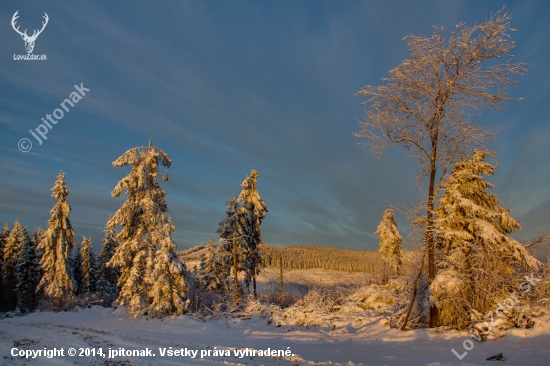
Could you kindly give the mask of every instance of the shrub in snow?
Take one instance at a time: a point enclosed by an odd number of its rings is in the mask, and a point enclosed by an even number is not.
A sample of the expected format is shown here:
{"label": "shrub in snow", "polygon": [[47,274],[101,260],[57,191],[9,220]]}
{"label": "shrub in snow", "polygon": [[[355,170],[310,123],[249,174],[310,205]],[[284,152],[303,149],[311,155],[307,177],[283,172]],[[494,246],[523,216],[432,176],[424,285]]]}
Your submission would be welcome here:
{"label": "shrub in snow", "polygon": [[394,281],[391,286],[387,285],[383,286],[373,285],[359,288],[336,286],[316,286],[310,289],[306,295],[291,306],[283,309],[277,306],[270,305],[269,310],[255,303],[246,311],[251,311],[258,308],[261,313],[271,313],[271,323],[277,326],[288,325],[308,327],[312,326],[327,327],[337,333],[343,331],[350,324],[357,326],[370,317],[390,314],[394,306],[397,295],[395,289],[403,287]]}
{"label": "shrub in snow", "polygon": [[385,270],[383,282],[387,282],[389,278],[389,269],[392,269],[395,274],[399,275],[401,271],[402,261],[402,238],[397,229],[397,225],[395,221],[394,212],[392,208],[388,207],[383,214],[383,218],[378,227],[375,234],[380,236],[379,252],[380,252],[385,263]]}
{"label": "shrub in snow", "polygon": [[375,310],[380,313],[387,313],[391,311],[396,301],[396,293],[386,286],[370,285],[362,288],[349,297],[350,300],[356,301],[356,305],[364,309],[368,309]]}

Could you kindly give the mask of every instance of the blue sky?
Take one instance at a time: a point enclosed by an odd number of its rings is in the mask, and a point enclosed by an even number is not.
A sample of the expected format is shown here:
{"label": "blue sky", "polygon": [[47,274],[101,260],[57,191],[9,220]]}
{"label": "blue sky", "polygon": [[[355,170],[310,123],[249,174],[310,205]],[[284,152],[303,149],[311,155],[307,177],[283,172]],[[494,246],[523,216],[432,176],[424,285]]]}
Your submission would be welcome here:
{"label": "blue sky", "polygon": [[[528,72],[508,93],[525,100],[507,104],[507,111],[485,111],[476,121],[498,135],[487,147],[496,151],[499,168],[490,180],[495,186],[494,191],[524,227],[515,237],[525,240],[550,232],[550,113],[550,47],[550,2],[541,1],[282,1],[119,1],[39,2],[1,1],[0,14],[0,221],[12,225],[16,218],[31,231],[38,226],[45,228],[55,201],[49,194],[59,171],[64,169],[70,194],[71,217],[77,240],[91,235],[95,249],[99,249],[106,220],[124,201],[110,197],[111,190],[130,169],[112,167],[111,163],[129,148],[148,144],[149,137],[173,159],[169,182],[162,184],[177,231],[173,235],[180,249],[206,242],[225,215],[225,201],[240,192],[240,184],[252,168],[259,172],[258,189],[269,210],[261,229],[266,243],[278,245],[311,244],[359,249],[375,249],[379,238],[373,234],[386,206],[414,205],[422,195],[415,189],[418,164],[404,149],[390,149],[380,161],[368,148],[361,148],[353,134],[359,130],[357,119],[363,115],[362,98],[352,96],[366,84],[379,85],[387,72],[409,56],[404,36],[411,33],[430,37],[433,24],[452,29],[457,22],[480,23],[505,4],[513,17],[516,60],[530,63]],[[42,146],[29,134],[81,83],[91,90],[48,133]],[[34,55],[47,54],[47,61],[15,61],[13,54],[26,54],[22,38],[11,28],[11,18],[18,9],[20,30],[40,27],[44,11],[50,16],[48,25],[36,41]],[[31,152],[22,153],[16,145],[24,137],[34,142]],[[398,226],[403,233],[409,229],[404,215],[397,213]]]}

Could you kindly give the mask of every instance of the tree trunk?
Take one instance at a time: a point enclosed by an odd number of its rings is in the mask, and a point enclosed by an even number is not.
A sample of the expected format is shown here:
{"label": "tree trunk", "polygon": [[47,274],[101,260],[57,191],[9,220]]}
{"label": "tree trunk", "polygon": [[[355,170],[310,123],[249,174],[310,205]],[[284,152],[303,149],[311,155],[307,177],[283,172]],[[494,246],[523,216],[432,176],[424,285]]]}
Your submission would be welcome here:
{"label": "tree trunk", "polygon": [[279,260],[280,284],[280,293],[282,296],[284,292],[283,277],[283,270],[282,257],[280,257]]}
{"label": "tree trunk", "polygon": [[234,232],[233,237],[233,266],[234,294],[235,300],[238,304],[239,300],[238,277],[237,254],[237,250],[236,246],[237,246],[236,234]]}
{"label": "tree trunk", "polygon": [[256,268],[254,268],[253,285],[254,298],[257,299],[257,294],[256,277]]}
{"label": "tree trunk", "polygon": [[[436,174],[435,157],[437,153],[437,149],[436,145],[432,145],[432,160],[430,172],[430,178],[428,199],[427,220],[426,244],[428,252],[428,261],[429,281],[430,287],[435,277],[435,256],[433,224],[434,190]],[[430,308],[429,328],[437,327],[437,319],[438,315],[436,306],[432,304]]]}

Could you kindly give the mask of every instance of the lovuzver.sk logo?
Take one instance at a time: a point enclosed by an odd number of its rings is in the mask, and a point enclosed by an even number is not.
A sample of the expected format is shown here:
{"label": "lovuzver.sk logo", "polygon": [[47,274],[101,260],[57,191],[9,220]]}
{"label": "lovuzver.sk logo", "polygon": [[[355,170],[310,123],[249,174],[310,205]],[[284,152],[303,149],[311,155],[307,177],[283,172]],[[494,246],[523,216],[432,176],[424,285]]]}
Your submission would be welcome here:
{"label": "lovuzver.sk logo", "polygon": [[14,30],[21,36],[25,43],[26,55],[18,55],[14,54],[14,60],[46,60],[47,58],[45,54],[39,55],[35,55],[32,53],[35,45],[35,41],[45,28],[48,23],[49,18],[47,14],[44,15],[45,22],[42,22],[42,29],[38,30],[36,28],[31,36],[27,35],[27,29],[23,32],[19,31],[19,26],[16,27],[16,19],[19,18],[18,11],[16,11],[12,18],[11,24]]}

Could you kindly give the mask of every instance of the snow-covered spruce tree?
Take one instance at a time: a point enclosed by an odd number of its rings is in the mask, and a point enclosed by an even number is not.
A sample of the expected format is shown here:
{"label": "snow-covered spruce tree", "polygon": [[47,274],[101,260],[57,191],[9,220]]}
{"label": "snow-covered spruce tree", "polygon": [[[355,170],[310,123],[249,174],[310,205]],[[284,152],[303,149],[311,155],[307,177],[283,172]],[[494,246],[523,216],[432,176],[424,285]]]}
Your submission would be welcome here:
{"label": "snow-covered spruce tree", "polygon": [[245,273],[245,282],[248,287],[252,279],[253,285],[254,296],[257,297],[256,286],[256,276],[259,272],[262,263],[262,259],[259,246],[262,241],[259,230],[258,219],[253,208],[253,204],[249,202],[245,202],[242,206],[239,216],[240,216],[244,235],[243,237],[244,251],[243,264],[242,268]]}
{"label": "snow-covered spruce tree", "polygon": [[10,233],[9,225],[5,223],[3,230],[0,231],[0,293],[2,296],[0,299],[0,312],[7,311],[5,301],[4,295],[3,276],[3,270],[4,266],[3,253],[8,238]]}
{"label": "snow-covered spruce tree", "polygon": [[113,256],[117,247],[117,243],[115,239],[116,233],[113,229],[106,228],[101,250],[98,255],[99,259],[99,267],[98,292],[101,299],[103,300],[104,306],[110,306],[114,300],[115,301],[118,296],[118,288],[117,284],[120,272],[118,268],[107,265]]}
{"label": "snow-covered spruce tree", "polygon": [[19,255],[22,247],[25,241],[29,240],[26,229],[16,220],[13,228],[11,231],[4,249],[3,254],[4,263],[3,270],[3,276],[4,294],[2,294],[6,308],[6,311],[12,311],[16,310],[17,304],[17,294],[16,290],[18,282],[17,273],[17,265],[19,261]]}
{"label": "snow-covered spruce tree", "polygon": [[395,216],[394,211],[390,205],[384,212],[383,217],[375,233],[377,235],[379,235],[380,239],[379,250],[385,263],[384,277],[383,282],[386,283],[389,278],[388,269],[391,268],[396,275],[400,275],[402,263],[402,238],[398,231],[396,222],[395,221]]}
{"label": "snow-covered spruce tree", "polygon": [[36,309],[38,302],[38,298],[36,290],[41,273],[38,261],[40,261],[35,251],[37,244],[35,240],[26,237],[23,242],[19,255],[17,267],[17,282],[16,291],[18,302],[18,307],[22,313],[32,312]]}
{"label": "snow-covered spruce tree", "polygon": [[245,238],[245,232],[243,228],[242,216],[239,214],[241,206],[233,194],[231,198],[227,203],[226,216],[223,221],[219,222],[216,232],[220,238],[222,249],[224,250],[223,261],[232,268],[231,270],[233,277],[233,286],[235,299],[238,301],[239,297],[238,272],[244,270],[243,265],[246,245]]}
{"label": "snow-covered spruce tree", "polygon": [[238,202],[244,203],[248,202],[252,203],[254,212],[257,218],[257,227],[259,228],[261,222],[265,217],[265,213],[268,212],[267,207],[265,203],[260,196],[258,192],[256,187],[257,183],[258,174],[256,170],[252,169],[250,175],[251,176],[247,176],[241,185],[242,190],[237,199]]}
{"label": "snow-covered spruce tree", "polygon": [[38,245],[44,236],[44,232],[41,227],[37,227],[32,237],[32,240],[35,244],[35,254],[37,263],[36,272],[36,287],[35,292],[36,298],[36,302],[38,305],[44,296],[43,288],[40,288],[39,285],[41,279],[44,274],[44,272],[40,264],[41,259],[43,254],[43,249],[39,248]]}
{"label": "snow-covered spruce tree", "polygon": [[239,213],[242,217],[244,233],[244,237],[246,245],[245,249],[244,268],[246,275],[247,285],[252,278],[253,284],[254,296],[256,296],[256,276],[259,272],[262,259],[259,250],[259,244],[264,242],[261,238],[260,229],[261,222],[265,217],[265,213],[268,212],[267,207],[256,189],[258,174],[256,170],[252,169],[250,175],[246,177],[241,186],[242,190],[237,199],[238,202],[242,205]]}
{"label": "snow-covered spruce tree", "polygon": [[438,309],[440,325],[448,325],[460,328],[467,326],[475,313],[483,314],[494,308],[495,302],[508,296],[509,285],[506,281],[500,282],[501,276],[511,275],[517,266],[536,271],[541,264],[517,241],[507,236],[521,228],[517,220],[509,215],[510,209],[500,207],[501,202],[494,193],[487,192],[494,186],[483,178],[484,175],[492,175],[496,167],[484,161],[488,151],[475,150],[472,158],[456,163],[444,183],[445,192],[435,210],[436,218],[435,223],[436,233],[442,254],[438,262],[438,273],[430,288],[430,294]]}
{"label": "snow-covered spruce tree", "polygon": [[97,284],[98,270],[97,259],[93,250],[91,238],[84,238],[82,244],[81,254],[82,258],[82,294],[88,294],[95,293],[97,289]]}
{"label": "snow-covered spruce tree", "polygon": [[[186,270],[184,265],[175,253],[176,247],[172,240],[171,232],[176,230],[170,217],[166,215],[168,210],[164,197],[167,193],[157,184],[158,168],[159,163],[168,168],[171,164],[171,160],[165,152],[149,143],[149,147],[136,147],[127,151],[112,164],[116,167],[131,165],[132,171],[118,183],[112,192],[112,197],[119,197],[125,189],[128,198],[107,224],[108,230],[119,226],[123,227],[114,239],[119,243],[108,265],[114,268],[121,268],[118,283],[120,291],[117,301],[124,306],[128,306],[129,313],[137,316],[141,314],[159,317],[169,314],[182,314],[187,307],[186,288],[183,277]],[[162,175],[164,182],[168,179],[168,175]]]}
{"label": "snow-covered spruce tree", "polygon": [[72,280],[73,280],[74,290],[74,294],[78,296],[83,295],[83,271],[82,267],[83,263],[82,252],[82,244],[77,244],[75,250],[74,254],[70,257],[69,261]]}
{"label": "snow-covered spruce tree", "polygon": [[161,317],[170,314],[181,314],[185,312],[188,306],[189,302],[186,295],[187,289],[185,281],[186,268],[176,253],[176,246],[172,240],[171,236],[171,232],[176,230],[174,225],[170,222],[166,222],[163,227],[163,232],[161,237],[161,247],[154,253],[154,265],[150,283],[151,287],[150,293],[151,301],[149,308],[148,313],[156,317]]}
{"label": "snow-covered spruce tree", "polygon": [[52,195],[57,201],[51,211],[51,216],[48,222],[48,227],[39,244],[37,250],[43,252],[40,262],[40,264],[44,272],[38,287],[44,290],[44,295],[54,300],[59,306],[63,306],[63,298],[72,296],[74,288],[70,273],[69,263],[69,257],[71,250],[75,247],[74,238],[74,233],[69,218],[71,208],[66,199],[69,195],[67,187],[64,181],[66,175],[61,171],[52,190]]}
{"label": "snow-covered spruce tree", "polygon": [[202,288],[211,291],[218,293],[223,293],[227,291],[228,287],[229,268],[220,255],[219,250],[214,245],[211,239],[209,238],[207,246],[207,254],[202,253],[201,258],[199,272],[199,280]]}

